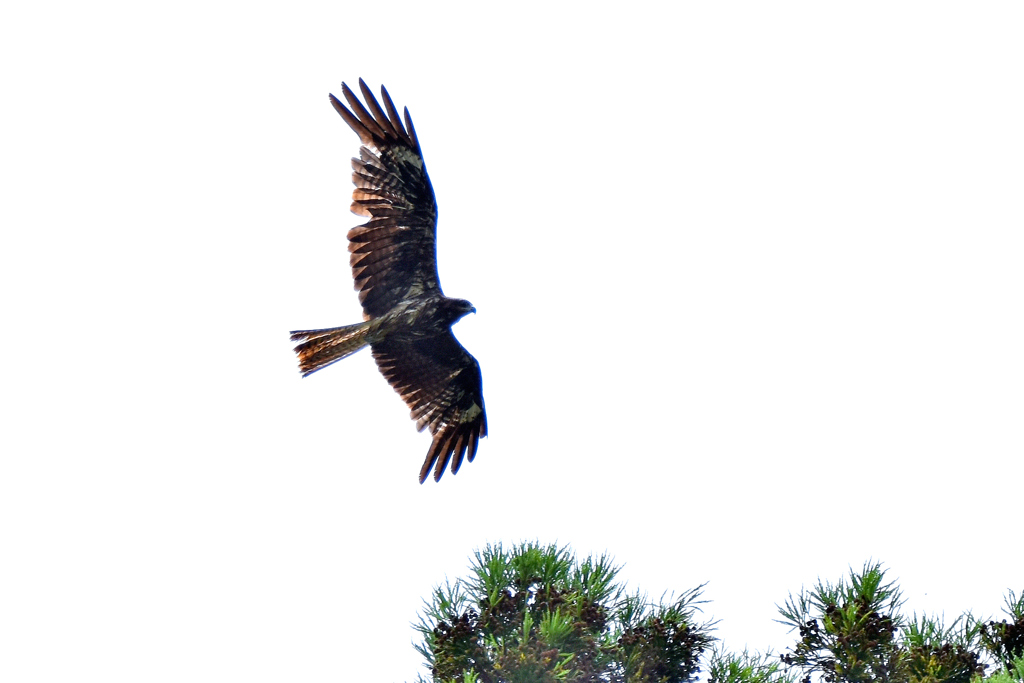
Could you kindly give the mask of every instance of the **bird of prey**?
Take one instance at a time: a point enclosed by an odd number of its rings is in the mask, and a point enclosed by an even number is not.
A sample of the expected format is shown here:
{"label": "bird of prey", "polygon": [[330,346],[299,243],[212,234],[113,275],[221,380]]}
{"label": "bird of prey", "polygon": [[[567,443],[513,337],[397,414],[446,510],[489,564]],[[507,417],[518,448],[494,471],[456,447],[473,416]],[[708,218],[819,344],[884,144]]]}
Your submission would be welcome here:
{"label": "bird of prey", "polygon": [[381,373],[409,407],[418,430],[428,428],[434,437],[418,476],[422,484],[432,469],[434,481],[439,481],[449,461],[454,475],[466,457],[472,462],[480,440],[487,432],[479,362],[455,339],[450,326],[475,309],[467,300],[446,297],[439,285],[436,256],[436,202],[408,107],[404,111],[404,125],[385,87],[381,88],[384,109],[361,78],[358,82],[366,107],[344,82],[341,89],[350,109],[332,94],[329,99],[337,112],[361,139],[359,158],[352,158],[354,191],[351,211],[370,220],[348,231],[350,262],[365,322],[335,328],[293,331],[290,340],[301,343],[295,347],[303,377],[369,346]]}

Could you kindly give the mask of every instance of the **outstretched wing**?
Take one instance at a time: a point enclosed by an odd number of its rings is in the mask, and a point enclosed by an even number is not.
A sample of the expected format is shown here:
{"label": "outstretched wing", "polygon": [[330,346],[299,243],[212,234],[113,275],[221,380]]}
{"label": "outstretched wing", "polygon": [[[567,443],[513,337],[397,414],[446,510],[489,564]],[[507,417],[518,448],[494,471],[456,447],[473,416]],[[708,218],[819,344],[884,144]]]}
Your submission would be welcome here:
{"label": "outstretched wing", "polygon": [[433,441],[422,466],[419,479],[422,484],[433,467],[433,479],[438,482],[450,460],[452,473],[456,474],[467,452],[469,461],[474,460],[479,440],[487,434],[480,368],[476,359],[449,333],[414,341],[393,339],[372,345],[372,353],[381,372],[410,408],[418,430],[429,429],[433,436]]}
{"label": "outstretched wing", "polygon": [[433,293],[440,294],[436,261],[436,203],[408,108],[404,110],[405,127],[385,87],[380,88],[386,111],[380,105],[361,78],[359,84],[366,108],[344,82],[341,89],[352,110],[345,107],[334,95],[329,96],[333,106],[361,139],[360,158],[352,160],[354,185],[352,212],[370,218],[369,222],[354,228],[348,234],[351,267],[366,319],[383,315],[401,301]]}

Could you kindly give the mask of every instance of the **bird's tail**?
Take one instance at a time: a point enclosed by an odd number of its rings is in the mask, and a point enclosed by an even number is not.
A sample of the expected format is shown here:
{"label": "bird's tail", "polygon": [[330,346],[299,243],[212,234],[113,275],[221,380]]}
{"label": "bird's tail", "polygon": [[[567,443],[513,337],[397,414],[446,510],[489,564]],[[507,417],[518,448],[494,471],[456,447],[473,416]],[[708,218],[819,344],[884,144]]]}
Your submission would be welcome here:
{"label": "bird's tail", "polygon": [[371,319],[360,324],[325,329],[294,331],[290,333],[290,340],[302,342],[294,348],[298,356],[301,374],[306,376],[354,353],[373,341],[371,335],[375,327]]}

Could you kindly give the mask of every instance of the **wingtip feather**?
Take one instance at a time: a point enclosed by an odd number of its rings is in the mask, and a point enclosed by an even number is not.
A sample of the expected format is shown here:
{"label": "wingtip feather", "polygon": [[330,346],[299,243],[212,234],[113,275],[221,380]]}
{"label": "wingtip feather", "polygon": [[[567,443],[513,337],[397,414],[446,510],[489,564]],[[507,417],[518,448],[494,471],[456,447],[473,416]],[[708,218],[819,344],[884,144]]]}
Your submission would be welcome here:
{"label": "wingtip feather", "polygon": [[410,140],[409,136],[403,125],[402,120],[387,90],[382,83],[381,90],[382,98],[384,102],[389,118],[393,123],[395,127],[405,140]]}
{"label": "wingtip feather", "polygon": [[329,98],[332,105],[337,112],[355,133],[356,132],[363,144],[373,144],[373,133],[351,112],[346,107],[335,95],[329,93]]}
{"label": "wingtip feather", "polygon": [[438,457],[441,445],[441,438],[435,438],[432,442],[420,470],[419,479],[420,484],[424,483],[429,473]]}
{"label": "wingtip feather", "polygon": [[404,116],[410,140],[418,153],[420,149],[417,135],[414,127],[408,107],[404,107]]}
{"label": "wingtip feather", "polygon": [[457,473],[461,466],[467,448],[471,433],[464,429],[458,429],[458,437],[453,447],[453,457],[451,467],[451,472],[453,476]]}
{"label": "wingtip feather", "polygon": [[386,137],[386,132],[370,113],[351,89],[347,85],[343,83],[342,88],[343,93],[350,107],[352,112],[364,126],[368,130],[376,137],[382,139]]}
{"label": "wingtip feather", "polygon": [[359,82],[361,93],[375,120],[384,131],[391,137],[396,138],[400,137],[394,126],[387,115],[381,108],[378,102],[372,92],[362,79],[360,78]]}

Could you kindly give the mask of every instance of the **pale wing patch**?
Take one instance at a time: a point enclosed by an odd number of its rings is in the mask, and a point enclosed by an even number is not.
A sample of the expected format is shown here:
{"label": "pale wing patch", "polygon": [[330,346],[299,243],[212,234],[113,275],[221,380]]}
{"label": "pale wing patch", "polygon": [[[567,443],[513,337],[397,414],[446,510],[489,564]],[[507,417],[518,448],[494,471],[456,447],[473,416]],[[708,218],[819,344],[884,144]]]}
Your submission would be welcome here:
{"label": "pale wing patch", "polygon": [[466,410],[462,415],[459,422],[467,423],[472,422],[483,413],[483,409],[475,401],[471,407]]}

